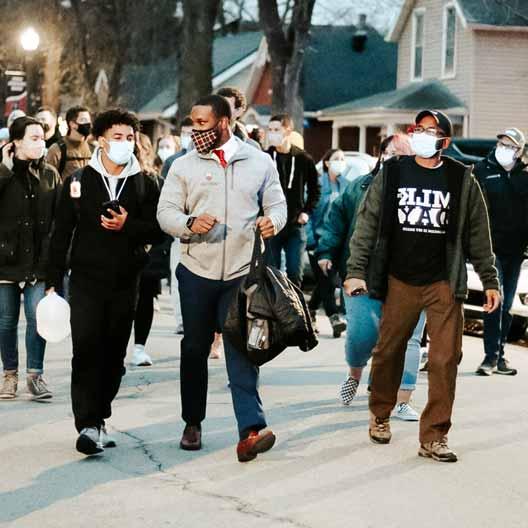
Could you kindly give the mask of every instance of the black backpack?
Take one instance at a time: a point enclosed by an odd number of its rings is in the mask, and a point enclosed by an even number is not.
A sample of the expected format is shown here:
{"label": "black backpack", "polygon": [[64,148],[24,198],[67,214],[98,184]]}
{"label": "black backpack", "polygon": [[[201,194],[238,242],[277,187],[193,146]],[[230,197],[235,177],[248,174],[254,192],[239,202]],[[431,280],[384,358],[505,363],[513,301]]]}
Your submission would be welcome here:
{"label": "black backpack", "polygon": [[68,157],[67,152],[67,146],[65,140],[62,138],[57,141],[57,146],[58,144],[61,154],[58,169],[58,171],[61,176],[62,177],[67,161],[82,161],[88,159],[83,157]]}

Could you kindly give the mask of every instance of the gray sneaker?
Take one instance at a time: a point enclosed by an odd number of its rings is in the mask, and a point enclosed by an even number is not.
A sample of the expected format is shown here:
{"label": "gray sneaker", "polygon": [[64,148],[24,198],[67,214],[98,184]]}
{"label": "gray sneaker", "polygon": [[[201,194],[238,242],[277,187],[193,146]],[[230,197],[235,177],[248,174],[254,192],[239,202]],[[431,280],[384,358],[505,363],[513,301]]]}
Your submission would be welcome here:
{"label": "gray sneaker", "polygon": [[76,443],[76,448],[79,452],[89,456],[98,454],[103,452],[104,450],[103,446],[100,439],[100,430],[96,427],[89,427],[81,430],[81,431]]}
{"label": "gray sneaker", "polygon": [[43,375],[39,375],[29,374],[27,378],[27,387],[29,392],[32,396],[32,400],[39,400],[50,399],[53,395],[42,376]]}
{"label": "gray sneaker", "polygon": [[117,446],[115,439],[109,435],[107,431],[106,426],[102,425],[100,431],[100,444],[101,442],[103,448],[113,448]]}
{"label": "gray sneaker", "polygon": [[1,388],[0,389],[0,399],[6,400],[11,399],[15,399],[18,385],[18,371],[8,370],[10,371],[4,371],[4,380]]}

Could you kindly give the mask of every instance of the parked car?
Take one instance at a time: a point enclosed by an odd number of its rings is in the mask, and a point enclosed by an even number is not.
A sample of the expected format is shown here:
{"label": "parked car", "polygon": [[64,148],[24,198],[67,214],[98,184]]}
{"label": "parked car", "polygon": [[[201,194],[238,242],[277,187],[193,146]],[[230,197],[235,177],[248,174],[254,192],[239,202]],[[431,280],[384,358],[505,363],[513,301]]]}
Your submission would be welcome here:
{"label": "parked car", "polygon": [[[528,260],[525,260],[522,265],[517,288],[512,307],[510,312],[513,316],[512,324],[507,341],[516,341],[524,337],[528,328]],[[468,298],[464,305],[464,310],[467,317],[474,319],[483,319],[483,313],[484,296],[482,284],[472,265],[467,263],[468,279],[468,287],[469,293]]]}
{"label": "parked car", "polygon": [[[368,154],[355,151],[344,151],[345,157],[347,164],[347,170],[343,175],[350,181],[358,177],[371,172],[374,168],[378,159]],[[319,173],[321,173],[323,168],[320,160],[316,166]]]}
{"label": "parked car", "polygon": [[448,149],[444,150],[444,154],[467,165],[475,164],[489,154],[496,144],[497,140],[495,139],[476,139],[460,138],[454,137]]}

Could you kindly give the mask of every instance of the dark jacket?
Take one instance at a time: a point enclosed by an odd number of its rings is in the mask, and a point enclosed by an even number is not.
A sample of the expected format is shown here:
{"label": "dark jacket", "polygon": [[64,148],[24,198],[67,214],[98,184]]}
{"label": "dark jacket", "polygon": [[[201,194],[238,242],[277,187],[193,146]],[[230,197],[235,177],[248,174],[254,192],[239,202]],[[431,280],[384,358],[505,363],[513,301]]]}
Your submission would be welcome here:
{"label": "dark jacket", "polygon": [[45,280],[49,249],[50,238],[60,190],[60,178],[56,170],[42,160],[36,162],[26,163],[15,160],[16,164],[12,171],[0,163],[0,279],[17,282],[24,281]]}
{"label": "dark jacket", "polygon": [[[313,212],[319,202],[320,194],[319,176],[313,160],[310,155],[298,147],[292,146],[290,153],[295,159],[294,175],[290,187],[290,172],[289,168],[283,175],[283,169],[278,164],[277,168],[279,172],[282,189],[286,197],[288,210],[288,224],[295,224],[299,215],[303,212],[309,215]],[[274,159],[276,150],[273,147],[268,150],[269,155]]]}
{"label": "dark jacket", "polygon": [[[442,157],[446,171],[449,191],[451,197],[446,238],[446,262],[448,279],[452,292],[457,299],[464,300],[467,296],[467,278],[466,261],[469,260],[473,265],[485,289],[499,289],[498,276],[494,263],[487,211],[484,199],[478,183],[472,174],[472,169],[448,157]],[[397,217],[397,196],[401,159],[395,158],[385,163],[382,171],[375,176],[360,207],[355,231],[350,242],[350,255],[347,265],[347,278],[357,278],[366,280],[370,295],[376,298],[384,299],[387,291],[387,283],[390,258],[391,236],[393,225]]]}
{"label": "dark jacket", "polygon": [[339,267],[339,272],[344,280],[346,273],[346,264],[350,254],[349,245],[356,225],[357,213],[362,200],[374,177],[372,173],[359,177],[347,185],[343,193],[331,204],[330,209],[321,230],[320,235],[315,253],[318,260],[326,259],[331,261]]}
{"label": "dark jacket", "polygon": [[[119,198],[120,203],[129,214],[122,230],[117,232],[107,230],[101,226],[102,204],[109,199],[100,174],[91,165],[83,168],[81,191],[81,197],[77,206],[70,194],[70,185],[73,175],[66,179],[60,199],[51,247],[48,287],[60,287],[66,268],[67,255],[71,242],[71,257],[70,264],[72,281],[82,284],[94,291],[103,291],[107,292],[124,290],[133,286],[147,261],[145,246],[161,241],[162,234],[156,219],[156,210],[159,197],[159,191],[154,181],[140,173],[130,176]],[[134,178],[144,178],[144,197],[138,198],[138,185],[134,182]]]}
{"label": "dark jacket", "polygon": [[497,255],[522,256],[528,245],[528,174],[527,165],[519,160],[511,171],[507,171],[496,161],[494,149],[488,157],[475,165],[474,173],[480,184],[487,202],[494,251]]}

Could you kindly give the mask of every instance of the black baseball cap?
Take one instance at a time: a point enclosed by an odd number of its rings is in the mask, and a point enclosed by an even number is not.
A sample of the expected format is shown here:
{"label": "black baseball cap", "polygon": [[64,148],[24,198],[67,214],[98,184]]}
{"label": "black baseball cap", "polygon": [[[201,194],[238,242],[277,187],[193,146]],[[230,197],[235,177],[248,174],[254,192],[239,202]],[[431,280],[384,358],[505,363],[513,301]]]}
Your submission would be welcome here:
{"label": "black baseball cap", "polygon": [[444,132],[446,137],[452,137],[453,133],[453,127],[451,121],[447,115],[440,111],[434,110],[423,110],[417,114],[415,120],[415,124],[418,124],[424,117],[429,116],[433,117],[436,122],[438,127]]}

